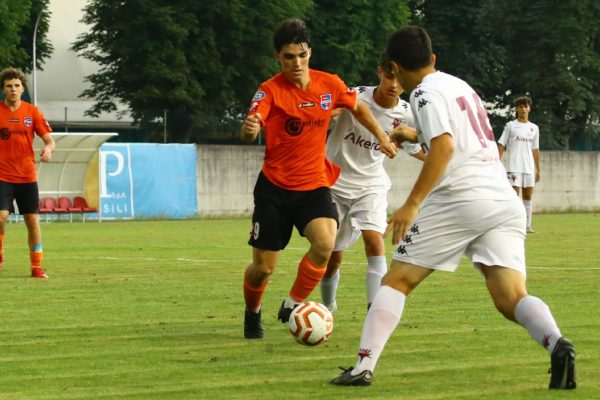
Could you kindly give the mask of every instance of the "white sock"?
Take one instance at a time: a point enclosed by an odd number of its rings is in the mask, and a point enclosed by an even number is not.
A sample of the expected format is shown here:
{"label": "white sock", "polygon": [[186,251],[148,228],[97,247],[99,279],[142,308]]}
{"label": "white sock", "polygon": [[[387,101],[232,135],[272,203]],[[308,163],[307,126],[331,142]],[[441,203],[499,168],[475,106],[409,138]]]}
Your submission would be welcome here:
{"label": "white sock", "polygon": [[358,360],[351,374],[356,375],[365,370],[373,371],[386,343],[395,329],[399,322],[403,311],[406,297],[403,293],[388,286],[382,286],[376,295],[367,314],[361,336],[358,355]]}
{"label": "white sock", "polygon": [[387,271],[387,261],[385,256],[372,256],[367,258],[368,262],[366,277],[367,296],[368,304],[371,304],[377,292],[381,286],[381,281],[383,277]]}
{"label": "white sock", "polygon": [[288,296],[285,301],[284,304],[284,308],[293,308],[298,304],[300,304],[301,303]]}
{"label": "white sock", "polygon": [[526,228],[529,229],[530,229],[532,224],[532,200],[523,200],[523,202],[526,212],[526,219],[527,217]]}
{"label": "white sock", "polygon": [[339,283],[340,275],[339,268],[334,275],[330,277],[325,277],[321,280],[320,285],[322,303],[329,308],[334,306],[336,302],[336,296],[337,288]]}
{"label": "white sock", "polygon": [[547,305],[540,299],[534,296],[528,295],[519,301],[514,312],[517,322],[527,329],[531,337],[544,347],[551,353],[554,348],[557,341],[562,335]]}

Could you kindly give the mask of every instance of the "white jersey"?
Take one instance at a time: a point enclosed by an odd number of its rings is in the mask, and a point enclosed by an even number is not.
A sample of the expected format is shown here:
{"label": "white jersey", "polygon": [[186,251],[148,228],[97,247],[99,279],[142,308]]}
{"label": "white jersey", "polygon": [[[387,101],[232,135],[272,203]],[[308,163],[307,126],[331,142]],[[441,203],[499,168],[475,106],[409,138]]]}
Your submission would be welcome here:
{"label": "white jersey", "polygon": [[480,199],[505,200],[513,199],[516,195],[506,178],[506,171],[500,161],[497,147],[487,114],[478,95],[465,81],[440,71],[427,75],[423,80],[411,93],[410,101],[416,119],[420,142],[425,152],[430,148],[432,139],[447,132],[453,138],[454,150],[446,171],[427,197],[426,202],[443,202]]}
{"label": "white jersey", "polygon": [[517,120],[514,120],[507,123],[501,136],[498,143],[505,147],[508,154],[507,170],[510,172],[516,172],[535,175],[535,168],[533,153],[533,149],[539,149],[539,129],[537,125],[531,122],[522,123]]}
{"label": "white jersey", "polygon": [[[387,193],[391,186],[391,181],[383,166],[385,156],[380,150],[380,146],[374,135],[355,119],[349,111],[344,110],[338,118],[332,131],[327,139],[327,157],[341,168],[340,176],[336,182],[331,188],[332,192],[344,198],[352,199],[359,198],[371,193]],[[358,87],[359,97],[370,109],[382,129],[389,134],[395,127],[402,123],[410,126],[415,127],[413,116],[409,104],[401,99],[395,107],[390,109],[383,108],[376,103],[373,97],[376,87]],[[421,147],[417,144],[405,143],[402,148],[409,154],[414,154],[420,151]]]}

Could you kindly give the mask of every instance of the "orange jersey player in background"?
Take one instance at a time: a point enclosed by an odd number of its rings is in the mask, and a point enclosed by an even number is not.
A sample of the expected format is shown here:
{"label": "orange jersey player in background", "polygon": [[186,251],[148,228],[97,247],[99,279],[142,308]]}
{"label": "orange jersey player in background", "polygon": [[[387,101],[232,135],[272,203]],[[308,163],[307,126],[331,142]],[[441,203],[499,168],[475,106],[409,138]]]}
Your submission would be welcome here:
{"label": "orange jersey player in background", "polygon": [[21,100],[22,95],[25,89],[25,76],[20,70],[13,68],[7,68],[0,72],[0,79],[5,100],[0,103],[0,269],[3,261],[3,242],[6,223],[15,201],[27,227],[31,266],[31,277],[44,279],[48,278],[41,266],[43,255],[39,217],[39,195],[33,147],[34,134],[40,136],[45,144],[40,155],[42,162],[48,162],[56,145],[51,134],[52,130],[40,111],[36,106]]}
{"label": "orange jersey player in background", "polygon": [[241,127],[241,138],[251,143],[264,128],[266,145],[264,163],[254,190],[254,207],[250,244],[253,248],[253,258],[244,275],[245,320],[244,325],[244,336],[249,339],[260,339],[264,335],[261,320],[261,299],[277,263],[280,251],[288,245],[294,227],[309,241],[310,247],[300,262],[294,284],[279,310],[278,318],[286,324],[294,307],[305,300],[319,283],[324,274],[335,241],[338,217],[329,189],[339,175],[339,167],[326,159],[326,146],[327,130],[333,109],[340,107],[348,109],[380,141],[381,151],[390,157],[395,155],[396,149],[385,132],[380,127],[367,106],[358,100],[356,94],[337,76],[308,68],[311,54],[310,35],[303,20],[289,19],[282,22],[274,33],[275,57],[282,70],[261,85],[252,100],[249,112]]}

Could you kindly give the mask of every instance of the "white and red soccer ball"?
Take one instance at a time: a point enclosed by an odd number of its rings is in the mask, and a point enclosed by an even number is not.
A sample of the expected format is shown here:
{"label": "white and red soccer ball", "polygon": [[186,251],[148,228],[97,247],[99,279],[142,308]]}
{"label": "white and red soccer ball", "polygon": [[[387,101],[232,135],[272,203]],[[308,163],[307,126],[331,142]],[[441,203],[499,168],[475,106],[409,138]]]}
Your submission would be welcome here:
{"label": "white and red soccer ball", "polygon": [[289,328],[291,333],[295,340],[301,344],[309,346],[315,346],[324,342],[332,335],[333,327],[333,317],[331,312],[323,305],[317,302],[311,301],[300,303],[292,312],[289,321]]}

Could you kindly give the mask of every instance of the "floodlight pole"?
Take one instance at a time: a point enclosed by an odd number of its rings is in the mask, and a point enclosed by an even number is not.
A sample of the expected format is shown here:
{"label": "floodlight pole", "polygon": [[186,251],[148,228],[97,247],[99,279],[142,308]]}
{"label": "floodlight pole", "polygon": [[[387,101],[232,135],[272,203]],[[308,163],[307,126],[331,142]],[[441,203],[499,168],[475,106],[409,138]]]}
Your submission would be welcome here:
{"label": "floodlight pole", "polygon": [[33,47],[32,56],[33,60],[32,77],[33,101],[33,105],[37,105],[37,99],[36,76],[36,66],[37,62],[36,51],[37,32],[39,24],[43,10],[38,14],[34,27],[33,36]]}

